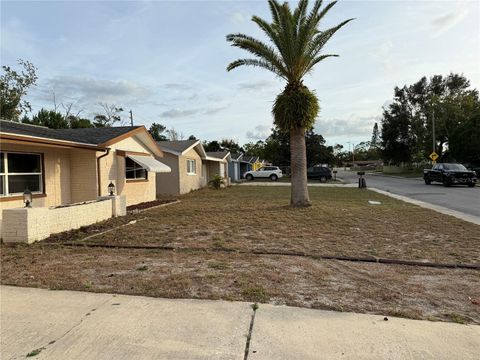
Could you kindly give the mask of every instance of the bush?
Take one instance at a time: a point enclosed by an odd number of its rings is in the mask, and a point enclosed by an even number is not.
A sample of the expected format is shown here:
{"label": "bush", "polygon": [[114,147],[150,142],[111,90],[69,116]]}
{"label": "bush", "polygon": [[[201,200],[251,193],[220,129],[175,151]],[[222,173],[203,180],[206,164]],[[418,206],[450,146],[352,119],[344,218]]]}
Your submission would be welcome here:
{"label": "bush", "polygon": [[209,183],[209,186],[216,190],[221,189],[222,185],[225,185],[224,180],[220,175],[216,174]]}

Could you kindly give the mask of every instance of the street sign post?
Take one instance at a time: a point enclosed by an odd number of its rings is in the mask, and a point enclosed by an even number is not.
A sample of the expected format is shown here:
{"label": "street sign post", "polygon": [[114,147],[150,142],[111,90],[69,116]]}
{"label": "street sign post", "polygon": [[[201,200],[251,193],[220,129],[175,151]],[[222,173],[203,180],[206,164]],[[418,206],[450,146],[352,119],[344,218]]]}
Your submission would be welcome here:
{"label": "street sign post", "polygon": [[430,159],[435,162],[438,158],[439,156],[436,152],[432,152],[429,156]]}

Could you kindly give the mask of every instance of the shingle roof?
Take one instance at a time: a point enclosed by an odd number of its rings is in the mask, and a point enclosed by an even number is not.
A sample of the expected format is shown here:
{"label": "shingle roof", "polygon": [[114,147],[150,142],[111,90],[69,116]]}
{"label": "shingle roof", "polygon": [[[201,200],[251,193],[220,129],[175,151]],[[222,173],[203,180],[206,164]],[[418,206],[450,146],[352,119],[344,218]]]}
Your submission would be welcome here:
{"label": "shingle roof", "polygon": [[46,127],[15,122],[3,120],[0,120],[0,132],[11,134],[38,137],[48,139],[68,141],[87,144],[93,144],[97,145],[102,144],[108,141],[131,131],[142,126],[133,126],[94,128],[62,129],[51,129]]}
{"label": "shingle roof", "polygon": [[166,151],[170,150],[172,151],[181,153],[189,148],[197,142],[199,141],[197,140],[180,140],[178,141],[158,141],[157,143],[161,148],[161,149]]}
{"label": "shingle roof", "polygon": [[217,152],[206,152],[207,156],[210,157],[221,159],[223,160],[228,154],[230,152],[226,151],[219,151]]}
{"label": "shingle roof", "polygon": [[231,159],[233,160],[237,160],[244,154],[240,153],[231,153]]}

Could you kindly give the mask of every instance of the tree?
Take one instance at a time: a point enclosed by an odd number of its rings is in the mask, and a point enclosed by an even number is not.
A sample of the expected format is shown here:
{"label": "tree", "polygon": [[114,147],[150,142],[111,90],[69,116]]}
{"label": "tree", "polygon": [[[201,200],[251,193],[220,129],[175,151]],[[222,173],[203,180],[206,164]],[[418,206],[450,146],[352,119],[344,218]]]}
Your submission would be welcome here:
{"label": "tree", "polygon": [[36,70],[38,69],[30,62],[19,59],[18,64],[23,68],[20,73],[5,65],[2,66],[3,73],[0,77],[0,117],[8,120],[18,121],[21,114],[31,110],[31,106],[29,102],[24,99],[28,89],[36,83],[37,79]]}
{"label": "tree", "polygon": [[210,152],[216,152],[221,151],[223,150],[218,141],[214,140],[209,142],[208,141],[204,141],[203,144],[205,151]]}
{"label": "tree", "polygon": [[[480,109],[480,103],[477,90],[469,88],[471,83],[462,75],[450,74],[446,76],[436,75],[428,79],[424,77],[412,85],[401,88],[396,87],[394,91],[394,101],[383,112],[381,136],[382,154],[384,161],[395,164],[427,161],[429,155],[434,149],[440,155],[442,160],[455,153],[458,161],[465,161],[467,142],[460,141],[458,134],[472,134],[476,133],[474,117],[475,119]],[[435,123],[435,138],[433,138],[433,123]]]}
{"label": "tree", "polygon": [[233,46],[238,47],[254,55],[253,59],[239,59],[229,64],[226,70],[230,71],[241,66],[248,66],[259,67],[270,71],[287,82],[283,92],[277,96],[272,110],[275,124],[282,132],[289,134],[290,142],[292,176],[291,197],[291,205],[297,207],[310,206],[307,184],[307,161],[305,139],[305,132],[312,128],[319,111],[318,98],[303,83],[304,76],[311,72],[316,64],[329,57],[338,55],[323,54],[322,50],[326,43],[335,33],[352,19],[347,20],[334,27],[324,30],[319,29],[320,21],[336,3],[332,2],[322,9],[322,0],[316,0],[311,11],[307,14],[308,0],[300,0],[296,9],[292,11],[288,3],[281,4],[276,0],[268,0],[270,10],[273,21],[270,23],[256,16],[252,16],[252,20],[266,35],[272,44],[267,44],[252,37],[242,34],[233,34],[227,35],[227,40]]}
{"label": "tree", "polygon": [[57,111],[51,110],[47,110],[42,108],[38,113],[34,115],[31,119],[26,116],[24,116],[21,120],[22,123],[32,124],[36,125],[43,126],[54,129],[81,128],[90,128],[94,127],[90,120],[77,117],[73,115],[69,115],[66,119],[63,114],[62,114]]}
{"label": "tree", "polygon": [[109,127],[113,126],[116,122],[121,122],[121,113],[124,111],[122,107],[118,107],[113,104],[102,103],[97,104],[103,109],[103,113],[97,113],[94,117],[94,123],[95,127]]}
{"label": "tree", "polygon": [[148,130],[151,135],[155,141],[164,141],[168,140],[167,135],[166,137],[163,133],[166,131],[166,127],[161,124],[157,123],[152,123],[152,124]]}
{"label": "tree", "polygon": [[33,116],[31,120],[25,117],[21,120],[23,123],[27,123],[35,125],[44,126],[53,129],[65,129],[69,128],[69,123],[66,121],[61,113],[50,110],[42,109],[38,113]]}
{"label": "tree", "polygon": [[231,139],[222,139],[220,143],[222,150],[230,151],[232,153],[238,153],[243,152],[243,150],[239,144],[235,140]]}
{"label": "tree", "polygon": [[182,140],[184,139],[184,135],[180,132],[180,133],[175,129],[173,127],[170,129],[166,130],[166,135],[169,141],[177,141]]}

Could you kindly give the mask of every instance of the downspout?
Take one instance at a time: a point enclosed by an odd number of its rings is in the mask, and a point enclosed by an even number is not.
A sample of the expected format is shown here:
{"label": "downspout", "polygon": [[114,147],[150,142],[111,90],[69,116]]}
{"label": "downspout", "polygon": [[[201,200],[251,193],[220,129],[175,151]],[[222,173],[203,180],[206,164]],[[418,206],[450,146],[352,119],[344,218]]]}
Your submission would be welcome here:
{"label": "downspout", "polygon": [[100,159],[108,155],[109,155],[110,149],[111,148],[107,148],[105,151],[105,154],[102,155],[97,158],[97,182],[98,192],[98,196],[101,196],[101,176]]}

